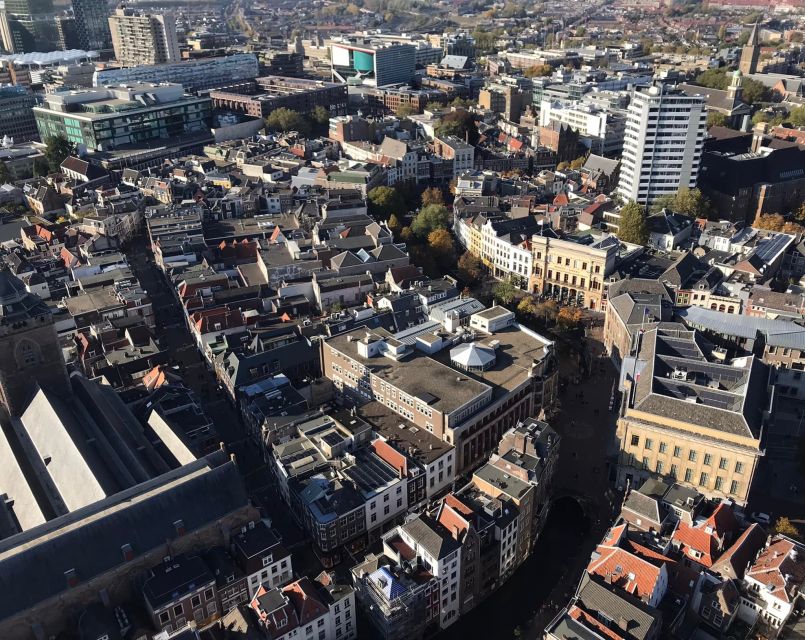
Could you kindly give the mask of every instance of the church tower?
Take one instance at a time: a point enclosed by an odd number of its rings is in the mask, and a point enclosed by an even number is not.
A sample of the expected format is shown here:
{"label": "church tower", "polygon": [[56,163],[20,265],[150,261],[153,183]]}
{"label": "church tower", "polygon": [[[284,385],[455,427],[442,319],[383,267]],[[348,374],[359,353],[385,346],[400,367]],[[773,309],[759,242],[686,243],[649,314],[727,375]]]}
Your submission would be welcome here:
{"label": "church tower", "polygon": [[743,90],[742,83],[742,74],[740,70],[737,70],[733,72],[730,85],[727,90],[729,99],[730,99],[733,107],[742,101],[742,94]]}
{"label": "church tower", "polygon": [[749,75],[756,72],[760,53],[759,37],[758,28],[758,23],[756,22],[753,27],[747,44],[743,48],[739,65],[739,69],[743,75]]}
{"label": "church tower", "polygon": [[68,395],[70,391],[69,379],[51,314],[46,304],[37,296],[28,292],[22,282],[4,266],[0,268],[0,358],[0,400],[11,416],[18,416],[23,412],[34,395],[38,385],[59,395]]}

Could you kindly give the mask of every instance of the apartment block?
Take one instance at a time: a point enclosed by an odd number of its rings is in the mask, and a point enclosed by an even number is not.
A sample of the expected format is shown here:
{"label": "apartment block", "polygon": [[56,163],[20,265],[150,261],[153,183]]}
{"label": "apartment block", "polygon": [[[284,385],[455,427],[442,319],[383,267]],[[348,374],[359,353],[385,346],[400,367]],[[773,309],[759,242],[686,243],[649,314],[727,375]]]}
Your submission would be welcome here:
{"label": "apartment block", "polygon": [[655,85],[643,90],[635,90],[627,112],[622,161],[618,192],[623,199],[635,201],[642,205],[651,204],[657,197],[676,193],[680,187],[694,188],[697,182],[706,130],[706,105],[702,96],[689,96],[661,85]]}
{"label": "apartment block", "polygon": [[119,63],[126,66],[147,65],[181,61],[175,17],[170,14],[147,14],[123,7],[118,9],[108,19],[115,56]]}
{"label": "apartment block", "polygon": [[714,357],[712,346],[697,332],[666,325],[642,333],[635,356],[625,367],[628,378],[617,429],[620,452],[618,462],[617,484],[622,487],[638,486],[649,477],[668,478],[712,498],[727,498],[745,505],[761,454],[760,439],[768,417],[767,367],[753,355],[723,361]]}

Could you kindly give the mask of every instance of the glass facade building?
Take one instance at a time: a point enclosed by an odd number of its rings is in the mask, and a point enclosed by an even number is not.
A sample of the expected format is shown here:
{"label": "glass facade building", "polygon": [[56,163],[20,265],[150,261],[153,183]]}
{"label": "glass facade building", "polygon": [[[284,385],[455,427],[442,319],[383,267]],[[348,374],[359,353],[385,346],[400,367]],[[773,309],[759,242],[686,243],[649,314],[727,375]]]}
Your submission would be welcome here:
{"label": "glass facade building", "polygon": [[43,140],[50,136],[64,136],[69,140],[90,150],[105,151],[148,145],[151,141],[173,139],[183,136],[208,132],[211,124],[211,102],[210,98],[185,95],[181,85],[171,84],[153,85],[143,84],[131,86],[90,89],[57,93],[46,96],[44,104],[34,109],[37,127]]}

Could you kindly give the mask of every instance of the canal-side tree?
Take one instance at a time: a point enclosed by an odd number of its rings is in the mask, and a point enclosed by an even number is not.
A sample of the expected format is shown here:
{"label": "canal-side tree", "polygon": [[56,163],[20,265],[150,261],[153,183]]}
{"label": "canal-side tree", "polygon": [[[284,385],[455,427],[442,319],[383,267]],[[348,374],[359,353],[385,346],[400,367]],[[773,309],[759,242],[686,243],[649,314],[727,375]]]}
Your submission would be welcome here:
{"label": "canal-side tree", "polygon": [[620,211],[620,219],[618,223],[618,229],[617,236],[621,241],[640,245],[644,245],[648,242],[649,236],[649,232],[643,209],[640,205],[633,201],[629,201]]}

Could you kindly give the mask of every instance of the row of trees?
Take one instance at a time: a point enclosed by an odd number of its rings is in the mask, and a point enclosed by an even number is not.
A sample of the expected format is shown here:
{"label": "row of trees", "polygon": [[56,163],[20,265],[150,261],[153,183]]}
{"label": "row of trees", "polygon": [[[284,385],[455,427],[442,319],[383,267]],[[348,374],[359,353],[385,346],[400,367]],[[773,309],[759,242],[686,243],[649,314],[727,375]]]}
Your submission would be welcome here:
{"label": "row of trees", "polygon": [[[732,79],[730,73],[722,69],[708,69],[696,77],[695,82],[698,85],[715,89],[726,90],[729,86]],[[750,78],[744,76],[742,80],[743,94],[743,100],[748,104],[752,104],[769,101],[770,97],[769,89],[761,83]]]}
{"label": "row of trees", "polygon": [[[445,204],[443,191],[435,186],[425,190],[420,197],[421,208],[411,221],[410,225],[404,226],[406,208],[403,206],[392,212],[387,217],[390,230],[398,237],[407,244],[413,262],[421,266],[427,275],[438,276],[455,268],[456,256],[454,241],[449,229],[451,216]],[[370,207],[378,207],[377,200],[388,210],[401,204],[402,198],[396,190],[390,187],[378,187],[369,193]]]}
{"label": "row of trees", "polygon": [[315,133],[325,133],[329,123],[330,116],[329,112],[325,107],[318,105],[306,116],[294,110],[283,107],[276,109],[269,114],[265,121],[267,128],[274,131],[285,132],[296,131],[305,136]]}

